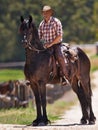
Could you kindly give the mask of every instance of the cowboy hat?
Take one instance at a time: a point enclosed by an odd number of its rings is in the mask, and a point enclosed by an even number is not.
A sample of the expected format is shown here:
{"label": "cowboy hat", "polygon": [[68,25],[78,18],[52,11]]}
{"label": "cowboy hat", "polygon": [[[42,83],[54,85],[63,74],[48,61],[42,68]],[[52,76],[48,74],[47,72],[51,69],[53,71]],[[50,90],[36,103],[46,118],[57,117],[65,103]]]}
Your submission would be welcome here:
{"label": "cowboy hat", "polygon": [[49,11],[49,10],[53,11],[53,10],[50,6],[46,5],[45,5],[42,10],[42,12]]}

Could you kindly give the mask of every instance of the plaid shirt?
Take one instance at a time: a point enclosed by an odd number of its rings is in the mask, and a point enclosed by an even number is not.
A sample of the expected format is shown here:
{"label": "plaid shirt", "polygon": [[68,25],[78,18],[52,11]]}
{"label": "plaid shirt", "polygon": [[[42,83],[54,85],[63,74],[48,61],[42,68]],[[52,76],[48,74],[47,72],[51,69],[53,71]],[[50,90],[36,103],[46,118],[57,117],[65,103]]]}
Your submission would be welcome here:
{"label": "plaid shirt", "polygon": [[[39,34],[39,38],[45,42],[46,43],[50,43],[59,35],[63,36],[62,35],[63,33],[62,29],[62,25],[60,21],[61,20],[56,19],[58,18],[50,17],[50,20],[46,23],[44,20],[40,23],[38,32]],[[61,38],[60,43],[62,40]]]}

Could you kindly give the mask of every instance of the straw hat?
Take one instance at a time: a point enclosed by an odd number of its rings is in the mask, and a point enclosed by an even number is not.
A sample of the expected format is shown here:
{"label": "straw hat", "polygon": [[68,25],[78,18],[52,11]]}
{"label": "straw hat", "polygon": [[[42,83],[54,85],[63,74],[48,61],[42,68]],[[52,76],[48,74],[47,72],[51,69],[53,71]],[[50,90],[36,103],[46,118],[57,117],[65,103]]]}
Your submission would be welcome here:
{"label": "straw hat", "polygon": [[42,10],[42,12],[49,11],[53,11],[53,10],[50,6],[46,5],[45,5]]}

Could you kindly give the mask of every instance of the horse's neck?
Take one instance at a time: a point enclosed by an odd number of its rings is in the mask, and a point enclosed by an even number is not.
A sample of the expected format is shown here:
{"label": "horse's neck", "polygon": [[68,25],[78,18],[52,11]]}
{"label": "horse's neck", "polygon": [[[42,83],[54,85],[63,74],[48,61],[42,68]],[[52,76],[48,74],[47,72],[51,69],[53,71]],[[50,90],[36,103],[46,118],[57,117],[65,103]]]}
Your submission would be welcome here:
{"label": "horse's neck", "polygon": [[[36,61],[39,61],[40,62],[39,60],[41,57],[44,57],[42,59],[50,59],[51,56],[51,54],[46,51],[43,52],[40,52],[40,53],[36,51],[34,51],[27,48],[25,49],[25,52],[26,52],[26,64],[32,64],[33,63],[35,64]],[[41,61],[42,62],[42,61]],[[44,61],[43,62],[44,62]]]}
{"label": "horse's neck", "polygon": [[39,31],[35,28],[34,27],[35,33],[31,32],[33,33],[32,45],[35,47],[40,50],[41,49],[43,49],[43,46],[39,38],[38,32]]}
{"label": "horse's neck", "polygon": [[35,52],[34,55],[32,50],[31,52],[31,50],[27,48],[25,51],[26,53],[26,64],[30,64],[32,60],[35,55]]}
{"label": "horse's neck", "polygon": [[44,49],[43,46],[44,45],[40,42],[39,37],[37,40],[37,38],[33,40],[32,43],[32,44],[35,48],[40,50]]}

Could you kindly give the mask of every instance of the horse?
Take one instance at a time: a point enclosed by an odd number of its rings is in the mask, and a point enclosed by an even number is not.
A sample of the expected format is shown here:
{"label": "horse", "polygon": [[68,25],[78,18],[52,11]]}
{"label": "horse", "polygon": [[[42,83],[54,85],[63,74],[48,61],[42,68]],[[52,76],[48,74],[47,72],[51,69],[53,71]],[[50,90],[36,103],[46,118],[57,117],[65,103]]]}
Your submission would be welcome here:
{"label": "horse", "polygon": [[[52,60],[53,54],[50,50],[44,48],[39,38],[38,34],[38,30],[33,20],[32,16],[28,16],[30,17],[24,19],[23,16],[21,16],[20,21],[19,31],[22,38],[21,42],[25,49],[26,56],[26,60],[24,68],[24,73],[27,80],[31,82],[30,83],[32,89],[34,93],[36,105],[36,118],[32,123],[33,126],[47,125],[50,121],[48,119],[46,107],[46,84],[54,81],[59,83],[60,82],[59,77],[58,79],[60,73],[58,73],[57,72],[53,80],[50,80],[50,74],[53,70],[53,66],[54,60]],[[66,61],[66,66],[68,70],[69,75],[67,80],[69,81],[73,90],[76,94],[80,102],[82,113],[81,124],[95,124],[96,117],[95,116],[92,107],[92,98],[91,100],[92,93],[90,79],[90,68],[91,66],[90,61],[88,57],[83,50],[78,47],[76,47],[73,49],[77,56],[76,60],[72,60],[70,51],[69,51],[64,52]],[[57,69],[58,72],[61,70],[59,69]],[[68,49],[71,50],[71,47]],[[57,66],[56,64],[55,68]]]}

